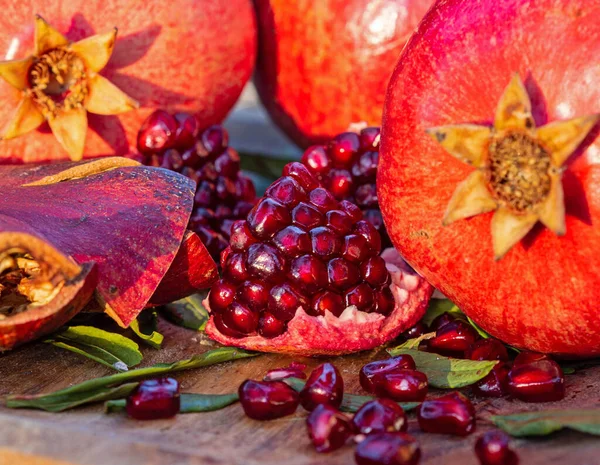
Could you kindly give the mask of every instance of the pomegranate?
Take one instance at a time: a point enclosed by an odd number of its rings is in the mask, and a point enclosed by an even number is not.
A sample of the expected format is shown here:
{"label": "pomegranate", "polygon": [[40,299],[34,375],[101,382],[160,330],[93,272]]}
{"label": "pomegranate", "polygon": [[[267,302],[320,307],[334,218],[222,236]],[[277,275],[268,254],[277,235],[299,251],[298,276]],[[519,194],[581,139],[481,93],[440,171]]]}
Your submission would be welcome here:
{"label": "pomegranate", "polygon": [[315,409],[317,405],[325,404],[339,408],[343,398],[344,383],[341,375],[337,368],[330,363],[323,363],[313,370],[300,394],[300,402],[305,409],[310,411]]}
{"label": "pomegranate", "polygon": [[518,465],[519,461],[517,454],[509,447],[509,438],[504,432],[497,430],[493,430],[486,433],[478,438],[474,448],[477,457],[481,465]]}
{"label": "pomegranate", "polygon": [[186,113],[177,113],[173,116],[162,110],[156,110],[143,123],[138,133],[137,146],[139,154],[132,155],[145,165],[167,168],[185,175],[196,183],[196,189],[193,212],[188,227],[197,233],[215,260],[218,261],[221,251],[227,247],[230,236],[235,235],[231,246],[242,247],[243,241],[252,240],[248,229],[241,226],[232,230],[233,223],[237,220],[246,218],[256,201],[256,193],[252,180],[240,173],[240,161],[238,153],[228,146],[228,132],[220,126],[214,125],[201,130],[198,121],[193,115]]}
{"label": "pomegranate", "polygon": [[[452,0],[435,3],[401,55],[388,89],[383,120],[377,193],[388,232],[398,251],[429,281],[491,335],[513,346],[570,357],[600,356],[600,316],[596,307],[600,292],[600,212],[600,175],[598,130],[600,86],[600,70],[592,59],[600,48],[600,29],[595,26],[600,4],[583,0],[520,0],[467,2]],[[557,57],[555,51],[558,42],[563,52]]]}
{"label": "pomegranate", "polygon": [[521,400],[528,402],[544,402],[555,401],[563,399],[565,395],[564,380],[564,375],[559,365],[555,362],[551,360],[540,360],[527,363],[515,364],[508,374],[508,390],[511,395]]}
{"label": "pomegranate", "polygon": [[419,463],[421,454],[419,445],[414,437],[402,432],[385,432],[370,435],[357,445],[355,452],[355,460],[358,465],[415,465]]}
{"label": "pomegranate", "polygon": [[246,415],[251,418],[257,420],[270,420],[279,418],[293,414],[296,410],[299,404],[299,398],[298,393],[282,381],[262,381],[246,380],[240,386],[238,390],[240,402]]}
{"label": "pomegranate", "polygon": [[146,420],[170,418],[174,416],[179,412],[180,406],[180,393],[179,384],[174,378],[160,378],[158,379],[148,380],[142,381],[132,394],[129,395],[126,402],[126,412],[132,418],[139,420]]}
{"label": "pomegranate", "polygon": [[306,423],[309,437],[318,452],[322,453],[332,451],[341,448],[354,434],[353,424],[345,415],[332,406],[324,404],[319,404],[311,413],[307,418]]}
{"label": "pomegranate", "polygon": [[418,408],[417,415],[420,428],[425,432],[465,436],[471,433],[475,430],[475,411],[473,406],[469,399],[459,392],[453,392],[438,398],[426,400]]}
{"label": "pomegranate", "polygon": [[[359,207],[347,201],[337,201],[329,191],[322,187],[303,164],[296,162],[285,165],[282,177],[271,185],[249,214],[247,220],[236,222],[232,230],[245,232],[231,235],[230,245],[221,255],[223,277],[213,288],[205,304],[212,314],[206,329],[207,334],[219,342],[254,350],[295,353],[305,355],[346,353],[373,348],[391,339],[418,321],[423,314],[432,291],[431,286],[412,271],[393,250],[386,251],[379,260],[381,241],[379,234],[373,225],[363,219]],[[261,323],[267,316],[271,330],[267,333]]]}
{"label": "pomegranate", "polygon": [[[12,9],[0,31],[0,48],[8,61],[0,63],[0,77],[9,82],[0,84],[0,99],[4,104],[0,113],[0,124],[5,127],[4,138],[23,136],[0,143],[0,160],[15,162],[32,162],[113,154],[125,155],[134,147],[138,128],[155,107],[170,111],[185,111],[195,114],[201,127],[205,128],[222,120],[236,101],[251,74],[256,53],[256,26],[251,0],[209,0],[201,2],[186,0],[177,3],[177,8],[158,0],[112,0],[108,2],[73,0],[63,5],[34,0]],[[33,53],[38,56],[34,66],[26,59]],[[43,14],[44,19],[36,19],[35,13]],[[21,99],[25,94],[36,98]],[[46,86],[43,76],[50,76]],[[102,116],[125,112],[118,116]],[[141,10],[153,14],[138,14]]]}
{"label": "pomegranate", "polygon": [[351,123],[365,121],[369,124],[379,125],[385,92],[397,56],[415,27],[432,2],[431,0],[354,0],[350,2],[343,0],[323,0],[317,5],[311,0],[256,0],[259,29],[259,52],[255,82],[263,103],[274,121],[299,145],[305,147],[314,143],[320,143],[347,129]]}
{"label": "pomegranate", "polygon": [[447,354],[457,354],[461,356],[474,344],[478,336],[473,327],[463,320],[456,319],[440,327],[436,332],[436,336],[427,341],[428,347],[431,351]]}
{"label": "pomegranate", "polygon": [[359,433],[365,435],[389,431],[406,431],[408,424],[404,410],[395,402],[388,399],[377,399],[367,402],[356,412],[352,420],[355,430]]}
{"label": "pomegranate", "polygon": [[415,362],[411,356],[407,354],[403,354],[398,356],[383,360],[371,362],[363,366],[359,374],[360,383],[363,389],[370,393],[374,393],[375,391],[374,378],[379,375],[404,369],[415,370],[416,368]]}

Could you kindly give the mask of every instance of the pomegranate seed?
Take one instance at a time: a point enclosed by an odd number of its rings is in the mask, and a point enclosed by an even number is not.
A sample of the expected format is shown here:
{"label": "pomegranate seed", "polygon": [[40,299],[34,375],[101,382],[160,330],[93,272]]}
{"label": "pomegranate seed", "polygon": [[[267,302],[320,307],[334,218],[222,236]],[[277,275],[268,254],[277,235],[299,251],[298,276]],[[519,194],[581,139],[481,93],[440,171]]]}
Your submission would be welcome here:
{"label": "pomegranate seed", "polygon": [[252,234],[245,220],[238,220],[233,223],[231,230],[230,245],[232,249],[237,252],[243,252],[247,250],[249,246],[257,242],[256,238]]}
{"label": "pomegranate seed", "polygon": [[472,392],[476,395],[484,397],[501,397],[507,394],[508,390],[508,376],[509,368],[507,363],[500,363],[494,366],[488,375],[476,383],[472,387]]}
{"label": "pomegranate seed", "polygon": [[387,372],[375,375],[372,380],[375,390],[377,396],[388,398],[401,402],[411,402],[424,400],[428,390],[428,382],[427,377],[424,373],[414,370],[401,369]]}
{"label": "pomegranate seed", "polygon": [[331,312],[334,316],[339,317],[345,308],[343,298],[337,293],[330,291],[323,291],[323,292],[316,294],[312,301],[311,306],[307,309],[307,313],[314,316],[325,315],[326,310],[327,311]]}
{"label": "pomegranate seed", "polygon": [[[240,168],[240,161],[239,154],[234,150],[228,147],[222,154],[217,157],[214,163],[216,171],[227,178],[235,180],[237,178]],[[235,182],[229,189],[232,198],[236,194]]]}
{"label": "pomegranate seed", "polygon": [[375,287],[379,287],[389,283],[390,275],[386,267],[385,261],[379,256],[369,258],[366,262],[361,264],[361,272],[364,279],[371,285]]}
{"label": "pomegranate seed", "polygon": [[328,226],[337,233],[344,235],[351,231],[353,222],[349,215],[345,212],[340,210],[334,210],[327,212],[326,217]]}
{"label": "pomegranate seed", "polygon": [[324,224],[324,218],[322,214],[313,206],[303,202],[300,202],[292,211],[292,219],[294,223],[299,226],[303,227],[307,229],[311,229]]}
{"label": "pomegranate seed", "polygon": [[328,172],[331,166],[331,161],[326,152],[323,146],[316,145],[308,148],[304,153],[300,161],[313,173],[318,175],[324,173]]}
{"label": "pomegranate seed", "polygon": [[[250,178],[246,176],[239,174],[235,184],[236,192],[236,197],[241,201],[247,202],[251,205],[253,205],[256,197],[256,192],[254,184]],[[248,213],[251,208],[248,209]],[[240,216],[237,217],[240,218]]]}
{"label": "pomegranate seed", "polygon": [[222,313],[218,313],[214,312],[213,315],[214,323],[217,328],[221,333],[234,338],[242,338],[246,336],[246,335],[234,329],[229,327],[228,325],[224,323]]}
{"label": "pomegranate seed", "polygon": [[148,380],[142,381],[134,391],[128,397],[126,403],[126,412],[132,418],[139,420],[146,420],[170,418],[174,416],[179,412],[180,406],[180,392],[178,382],[172,378],[160,378],[158,379]]}
{"label": "pomegranate seed", "polygon": [[359,376],[360,384],[364,390],[370,393],[375,393],[375,386],[373,380],[375,376],[404,369],[413,370],[417,368],[411,355],[403,354],[395,357],[383,360],[371,362],[362,367]]}
{"label": "pomegranate seed", "polygon": [[284,284],[273,286],[270,291],[268,303],[268,310],[277,318],[284,321],[288,321],[293,318],[298,308],[304,304],[298,292],[293,289],[290,285],[284,283]]}
{"label": "pomegranate seed", "polygon": [[283,176],[289,176],[295,179],[306,191],[310,191],[318,187],[318,183],[313,176],[308,170],[305,166],[298,162],[293,162],[286,165],[283,170]]}
{"label": "pomegranate seed", "polygon": [[196,118],[189,113],[181,112],[174,115],[177,126],[175,133],[174,143],[174,147],[181,150],[184,150],[194,145],[198,131],[198,124]]}
{"label": "pomegranate seed", "polygon": [[249,274],[247,270],[243,254],[234,253],[230,253],[227,257],[225,264],[223,268],[223,272],[224,276],[235,282],[242,282],[249,278]]}
{"label": "pomegranate seed", "polygon": [[428,347],[435,352],[439,351],[443,353],[464,353],[468,348],[476,342],[477,334],[473,328],[467,323],[462,320],[457,319],[446,324],[436,331],[436,336],[428,341]]}
{"label": "pomegranate seed", "polygon": [[329,363],[323,363],[313,370],[300,394],[300,400],[303,407],[307,410],[312,411],[320,404],[326,404],[338,408],[341,404],[343,396],[343,387],[344,385],[342,377],[336,367]]}
{"label": "pomegranate seed", "polygon": [[346,200],[341,200],[340,205],[345,212],[349,215],[354,222],[360,221],[363,216],[361,209],[353,203]]}
{"label": "pomegranate seed", "polygon": [[328,152],[333,162],[334,166],[345,166],[351,163],[360,148],[360,140],[357,134],[350,132],[342,133],[334,137],[330,144]]}
{"label": "pomegranate seed", "polygon": [[313,410],[307,418],[307,428],[309,437],[318,452],[323,453],[332,451],[341,448],[353,435],[353,426],[349,419],[335,408],[329,405],[324,404],[320,404]]}
{"label": "pomegranate seed", "polygon": [[238,391],[241,404],[246,415],[252,419],[261,420],[270,420],[279,418],[293,414],[296,410],[299,404],[299,398],[298,393],[285,383],[281,381],[269,381],[265,382],[250,380],[246,380],[240,386]]}
{"label": "pomegranate seed", "polygon": [[508,390],[511,395],[521,400],[528,402],[542,402],[557,401],[563,399],[565,394],[564,381],[564,375],[559,365],[555,361],[542,359],[528,363],[515,364],[508,374]]}
{"label": "pomegranate seed", "polygon": [[345,297],[346,301],[346,306],[354,305],[359,311],[363,311],[368,313],[374,310],[375,308],[374,294],[372,289],[365,283],[362,283],[357,286],[353,288],[348,291]]}
{"label": "pomegranate seed", "polygon": [[288,275],[293,284],[304,290],[306,293],[311,294],[327,286],[328,280],[327,270],[325,264],[316,257],[309,255],[304,255],[293,260],[290,265],[290,270]]}
{"label": "pomegranate seed", "polygon": [[419,322],[407,330],[405,331],[403,335],[408,339],[416,338],[420,336],[429,332],[429,328],[423,322]]}
{"label": "pomegranate seed", "polygon": [[273,199],[263,198],[252,210],[248,217],[248,225],[253,234],[260,239],[267,239],[291,223],[291,217],[289,212],[286,207]]}
{"label": "pomegranate seed", "polygon": [[242,285],[238,287],[236,296],[238,301],[246,306],[253,311],[256,312],[262,311],[267,305],[269,294],[269,289],[261,283],[256,281],[245,281]]}
{"label": "pomegranate seed", "polygon": [[347,170],[341,169],[333,169],[329,174],[329,181],[327,186],[328,188],[336,199],[342,199],[348,197],[352,194],[353,188],[353,182],[352,175]]}
{"label": "pomegranate seed", "polygon": [[376,293],[376,312],[386,316],[390,314],[395,307],[396,302],[393,293],[389,287],[385,287]]}
{"label": "pomegranate seed", "polygon": [[288,367],[280,368],[273,369],[268,371],[262,381],[272,381],[281,380],[289,378],[306,379],[307,375],[302,371],[306,369],[306,365],[301,363],[296,362],[292,362]]}
{"label": "pomegranate seed", "polygon": [[432,321],[430,326],[430,330],[436,332],[445,325],[457,319],[451,314],[447,312],[446,312],[439,315]]}
{"label": "pomegranate seed", "polygon": [[395,402],[385,398],[381,399],[376,399],[365,403],[355,414],[352,421],[357,432],[365,435],[389,431],[406,431],[408,424],[404,410]]}
{"label": "pomegranate seed", "polygon": [[226,130],[220,126],[215,125],[204,130],[200,136],[200,139],[204,148],[209,155],[217,155],[223,152],[228,145],[228,134]]}
{"label": "pomegranate seed", "polygon": [[256,278],[266,280],[274,279],[284,270],[285,264],[285,260],[280,252],[276,248],[267,244],[259,243],[250,246],[247,253],[246,264],[247,270]]}
{"label": "pomegranate seed", "polygon": [[369,248],[367,241],[363,236],[359,235],[352,234],[346,236],[344,245],[342,251],[342,256],[349,261],[357,263],[360,263],[367,259],[372,253]]}
{"label": "pomegranate seed", "polygon": [[310,230],[310,235],[312,246],[312,253],[324,259],[328,259],[340,254],[342,247],[342,242],[339,236],[332,230],[326,227],[318,227]]}
{"label": "pomegranate seed", "polygon": [[459,392],[453,392],[438,398],[424,401],[418,408],[417,415],[420,428],[425,432],[465,436],[471,433],[475,430],[475,410],[469,399]]}
{"label": "pomegranate seed", "polygon": [[518,465],[519,459],[516,453],[509,448],[509,437],[503,432],[498,430],[490,431],[479,437],[475,445],[475,452],[481,465]]}
{"label": "pomegranate seed", "polygon": [[355,450],[355,460],[358,465],[415,465],[419,463],[421,454],[419,446],[415,438],[403,432],[386,432],[369,435],[363,441],[359,443]]}
{"label": "pomegranate seed", "polygon": [[162,151],[173,146],[175,140],[177,128],[177,123],[173,117],[168,113],[162,110],[155,110],[142,125],[139,131],[137,141],[138,150],[142,153],[147,154]]}
{"label": "pomegranate seed", "polygon": [[193,178],[198,176],[196,176],[196,168],[199,168],[202,164],[202,160],[199,155],[195,148],[185,150],[182,154],[182,159],[185,167],[182,171],[182,174],[192,179],[197,183],[198,179]]}
{"label": "pomegranate seed", "polygon": [[474,343],[466,352],[466,357],[471,360],[495,360],[508,361],[508,354],[505,346],[499,341],[495,339],[491,339],[482,339]]}
{"label": "pomegranate seed", "polygon": [[329,285],[341,291],[345,290],[357,284],[360,280],[360,273],[359,268],[355,265],[342,258],[334,258],[328,262],[327,268],[329,281]]}
{"label": "pomegranate seed", "polygon": [[162,167],[168,169],[176,171],[180,171],[183,166],[183,160],[180,154],[177,150],[173,149],[169,149],[164,152],[163,158]]}
{"label": "pomegranate seed", "polygon": [[292,208],[302,201],[306,200],[306,193],[297,181],[291,177],[282,177],[273,183],[265,192],[265,196],[273,199],[289,208]]}
{"label": "pomegranate seed", "polygon": [[310,204],[317,208],[317,209],[323,213],[333,210],[337,209],[339,205],[338,201],[334,198],[330,192],[323,188],[319,187],[309,192],[309,200]]}
{"label": "pomegranate seed", "polygon": [[260,335],[266,338],[274,338],[281,335],[286,331],[287,327],[285,322],[278,319],[272,314],[268,312],[263,312],[260,317],[258,324],[258,331]]}
{"label": "pomegranate seed", "polygon": [[[375,178],[377,172],[377,168],[379,160],[379,153],[377,152],[370,151],[362,154],[352,168],[352,175],[361,181],[366,182],[371,179]],[[374,186],[374,184],[370,183],[369,186]]]}
{"label": "pomegranate seed", "polygon": [[369,127],[363,129],[360,134],[360,146],[362,150],[379,150],[380,136],[380,128],[376,127]]}
{"label": "pomegranate seed", "polygon": [[366,239],[369,246],[373,252],[378,254],[381,250],[381,239],[379,233],[372,224],[365,220],[361,220],[355,224],[354,229],[355,233],[361,235]]}
{"label": "pomegranate seed", "polygon": [[223,310],[229,306],[233,301],[236,292],[236,288],[234,285],[223,280],[219,280],[212,288],[209,295],[209,302],[211,309],[216,309]]}
{"label": "pomegranate seed", "polygon": [[244,334],[250,334],[256,331],[258,324],[258,315],[247,307],[237,302],[234,302],[226,308],[222,313],[223,322],[227,327]]}
{"label": "pomegranate seed", "polygon": [[287,226],[276,234],[273,238],[273,243],[282,253],[288,257],[295,257],[306,254],[311,252],[311,239],[308,233],[296,226]]}
{"label": "pomegranate seed", "polygon": [[533,352],[520,352],[515,359],[513,363],[513,366],[525,365],[530,363],[544,360],[548,361],[552,360],[547,355]]}
{"label": "pomegranate seed", "polygon": [[363,208],[368,207],[373,207],[378,205],[378,201],[376,188],[375,184],[363,184],[356,189],[355,194],[355,200],[358,206]]}

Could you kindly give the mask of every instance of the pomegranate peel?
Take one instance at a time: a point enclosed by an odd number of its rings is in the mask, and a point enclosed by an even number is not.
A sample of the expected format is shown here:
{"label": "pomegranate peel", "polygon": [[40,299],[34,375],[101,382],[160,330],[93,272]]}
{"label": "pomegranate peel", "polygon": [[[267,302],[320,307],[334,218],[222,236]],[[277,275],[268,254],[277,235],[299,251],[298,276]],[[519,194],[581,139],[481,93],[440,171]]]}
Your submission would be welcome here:
{"label": "pomegranate peel", "polygon": [[53,332],[68,321],[80,311],[92,297],[97,283],[97,271],[93,263],[77,264],[40,238],[30,234],[4,231],[0,235],[0,350],[7,350]]}

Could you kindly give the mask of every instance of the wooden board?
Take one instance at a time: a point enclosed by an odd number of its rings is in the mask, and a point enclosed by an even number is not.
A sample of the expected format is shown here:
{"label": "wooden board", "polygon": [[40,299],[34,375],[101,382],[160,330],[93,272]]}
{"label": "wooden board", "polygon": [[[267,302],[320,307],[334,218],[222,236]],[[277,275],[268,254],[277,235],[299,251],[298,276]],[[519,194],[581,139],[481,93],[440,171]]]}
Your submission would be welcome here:
{"label": "wooden board", "polygon": [[[145,422],[132,421],[121,414],[104,415],[101,406],[88,407],[58,414],[29,410],[11,410],[0,406],[0,464],[79,465],[203,464],[212,465],[276,465],[283,463],[291,465],[349,465],[353,463],[353,448],[349,446],[328,455],[317,454],[309,443],[305,428],[305,413],[300,407],[296,415],[269,422],[258,422],[245,418],[239,403],[222,410],[209,413],[179,415],[176,419]],[[477,465],[472,446],[479,434],[491,428],[485,417],[495,413],[506,413],[544,408],[572,408],[599,407],[600,367],[591,367],[567,377],[567,398],[561,402],[548,404],[530,404],[502,399],[477,401],[478,424],[476,433],[465,439],[439,435],[420,434],[414,415],[410,415],[409,432],[418,437],[424,454],[421,463],[425,465]],[[84,380],[111,373],[109,369],[71,353],[42,343],[38,343],[3,355],[0,364],[0,394],[50,392]],[[276,355],[262,355],[258,357],[182,373],[177,376],[184,392],[213,393],[232,393],[247,378],[260,379],[268,369],[287,365],[292,359]],[[564,432],[540,440],[516,440],[514,444],[520,454],[522,464],[539,465],[570,463],[580,465],[596,465],[600,463],[600,440],[596,437],[576,433]],[[215,345],[201,334],[161,321],[160,329],[166,336],[164,348],[160,352],[150,348],[144,349],[144,365],[179,360],[208,350]],[[343,371],[347,392],[360,393],[357,374],[363,363],[385,356],[380,350],[331,360]],[[299,359],[312,367],[323,360]]]}

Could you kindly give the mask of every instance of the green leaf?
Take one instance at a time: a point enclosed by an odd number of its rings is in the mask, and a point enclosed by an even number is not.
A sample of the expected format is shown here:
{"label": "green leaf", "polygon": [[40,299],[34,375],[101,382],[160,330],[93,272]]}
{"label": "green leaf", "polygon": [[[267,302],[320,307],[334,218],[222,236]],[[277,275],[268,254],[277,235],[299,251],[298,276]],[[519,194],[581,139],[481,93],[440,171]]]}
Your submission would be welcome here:
{"label": "green leaf", "polygon": [[61,332],[52,335],[46,342],[73,352],[87,357],[111,368],[121,371],[126,371],[131,367],[139,364],[143,358],[138,345],[134,341],[119,334],[106,331],[90,326],[72,326]]}
{"label": "green leaf", "polygon": [[[363,405],[367,402],[376,399],[376,397],[350,394],[345,393],[340,408],[341,411],[354,413]],[[304,388],[305,381],[295,378],[287,378],[283,380],[295,390],[299,392]],[[398,403],[406,412],[414,409],[421,403],[417,402],[408,402],[406,403]]]}
{"label": "green leaf", "polygon": [[[237,393],[219,395],[207,394],[200,394],[182,393],[181,398],[180,413],[195,413],[215,411],[226,407],[238,401],[239,397]],[[105,412],[108,413],[123,411],[126,406],[126,399],[109,400],[105,404]]]}
{"label": "green leaf", "polygon": [[164,317],[176,325],[191,329],[198,331],[203,331],[209,318],[208,312],[204,307],[202,303],[206,295],[196,294],[166,305],[162,307],[162,313]]}
{"label": "green leaf", "polygon": [[162,334],[157,331],[158,319],[156,310],[146,310],[139,315],[136,320],[131,323],[130,327],[139,338],[148,345],[156,349],[160,349],[164,338]]}
{"label": "green leaf", "polygon": [[[258,354],[231,347],[223,347],[206,352],[188,359],[168,364],[158,364],[148,367],[136,369],[103,377],[92,379],[49,394],[27,395],[12,395],[7,398],[7,407],[34,408],[47,410],[44,405],[65,404],[65,408],[49,411],[60,411],[86,403],[122,397],[122,395],[99,399],[95,398],[93,394],[108,388],[113,388],[125,383],[191,369],[209,366],[220,363],[257,356]],[[72,405],[68,402],[81,398],[85,399],[89,397],[89,401],[78,402]]]}
{"label": "green leaf", "polygon": [[492,416],[491,420],[497,426],[509,434],[516,437],[539,436],[544,436],[565,428],[595,435],[600,435],[600,409],[586,409],[584,410],[551,410],[532,412],[526,412],[508,415],[502,415]]}
{"label": "green leaf", "polygon": [[469,323],[476,331],[482,338],[486,339],[491,338],[491,335],[490,335],[484,330],[475,323],[471,318],[467,316],[467,319]]}
{"label": "green leaf", "polygon": [[293,161],[299,161],[296,159],[276,158],[268,157],[263,155],[247,153],[240,153],[240,165],[241,169],[249,172],[256,173],[263,177],[269,178],[273,181],[281,177],[281,174],[285,165]]}
{"label": "green leaf", "polygon": [[448,299],[431,299],[429,306],[426,313],[422,318],[422,322],[429,326],[435,318],[444,313],[449,313],[455,316],[459,317],[463,317],[464,315],[460,309],[451,301]]}
{"label": "green leaf", "polygon": [[421,351],[414,349],[414,339],[412,339],[397,347],[387,350],[391,356],[396,356],[402,354],[407,354],[412,356],[415,362],[417,369],[427,375],[429,385],[433,387],[445,389],[453,389],[460,388],[471,385],[485,377],[498,362],[496,361],[476,361],[451,358],[432,353]]}

